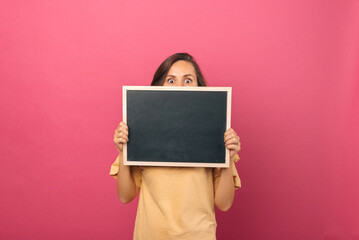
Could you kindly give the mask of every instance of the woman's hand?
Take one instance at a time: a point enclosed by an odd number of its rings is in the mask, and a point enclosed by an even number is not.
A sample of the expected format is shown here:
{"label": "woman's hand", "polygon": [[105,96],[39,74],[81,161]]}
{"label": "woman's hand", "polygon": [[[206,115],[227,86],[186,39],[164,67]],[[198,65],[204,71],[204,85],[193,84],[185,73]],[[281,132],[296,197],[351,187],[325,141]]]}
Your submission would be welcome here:
{"label": "woman's hand", "polygon": [[113,140],[116,145],[116,147],[121,153],[123,150],[123,144],[125,144],[129,141],[128,136],[128,127],[126,123],[122,122],[118,125],[118,126],[116,130],[115,129],[114,139],[115,140]]}
{"label": "woman's hand", "polygon": [[[233,168],[235,168],[234,164],[230,164],[228,168],[222,168],[221,171],[220,179],[215,189],[215,204],[219,209],[223,211],[227,211],[231,206],[233,202],[235,189],[234,181],[233,176]],[[226,148],[230,151],[230,157],[232,158],[240,149],[240,145],[239,138],[234,130],[232,128],[227,130],[224,134],[224,140]]]}
{"label": "woman's hand", "polygon": [[240,144],[240,139],[237,135],[235,131],[231,128],[227,130],[224,135],[224,140],[226,148],[230,151],[230,157],[232,157],[241,149]]}

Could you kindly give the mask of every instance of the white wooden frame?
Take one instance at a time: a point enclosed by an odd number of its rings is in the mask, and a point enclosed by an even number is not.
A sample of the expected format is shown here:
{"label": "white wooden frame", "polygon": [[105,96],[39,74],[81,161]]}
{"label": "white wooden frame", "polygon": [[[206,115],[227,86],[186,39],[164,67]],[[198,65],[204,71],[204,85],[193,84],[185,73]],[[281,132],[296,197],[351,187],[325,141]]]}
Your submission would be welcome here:
{"label": "white wooden frame", "polygon": [[[153,86],[123,86],[123,120],[127,125],[127,90],[154,90],[169,91],[167,90],[174,91],[227,91],[227,114],[226,131],[231,127],[231,109],[232,87],[175,87]],[[153,162],[127,161],[127,144],[123,144],[123,161],[124,165],[141,166],[161,166],[184,167],[216,167],[227,168],[229,167],[230,159],[229,151],[230,150],[226,149],[225,163],[199,163],[177,162]]]}

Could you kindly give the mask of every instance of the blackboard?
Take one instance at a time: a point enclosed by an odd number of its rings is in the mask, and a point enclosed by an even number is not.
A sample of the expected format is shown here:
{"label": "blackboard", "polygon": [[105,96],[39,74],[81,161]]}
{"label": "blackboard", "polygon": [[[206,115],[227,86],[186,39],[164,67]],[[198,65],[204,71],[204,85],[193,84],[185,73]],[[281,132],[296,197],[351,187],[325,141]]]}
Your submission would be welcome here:
{"label": "blackboard", "polygon": [[123,86],[123,121],[127,123],[129,130],[129,141],[124,146],[124,165],[158,166],[201,167],[229,167],[229,151],[225,148],[224,137],[225,131],[230,128],[231,99],[231,87],[173,87],[151,86]]}

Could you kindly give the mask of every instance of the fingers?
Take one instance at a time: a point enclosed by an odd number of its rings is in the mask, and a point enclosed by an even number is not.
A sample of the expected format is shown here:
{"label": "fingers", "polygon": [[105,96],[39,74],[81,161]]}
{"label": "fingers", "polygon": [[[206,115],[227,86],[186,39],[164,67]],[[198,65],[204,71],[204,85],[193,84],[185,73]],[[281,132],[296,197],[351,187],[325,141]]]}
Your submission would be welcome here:
{"label": "fingers", "polygon": [[122,138],[114,138],[114,140],[113,141],[117,144],[123,143],[127,143],[127,140]]}
{"label": "fingers", "polygon": [[241,147],[240,146],[240,139],[237,135],[235,131],[231,128],[232,129],[229,129],[225,132],[224,137],[225,145],[227,149],[233,151],[233,152],[237,152],[239,151]]}
{"label": "fingers", "polygon": [[236,132],[231,128],[229,129],[225,132],[224,136],[226,136],[232,133],[236,134]]}
{"label": "fingers", "polygon": [[230,150],[234,150],[239,151],[240,149],[240,145],[232,145],[234,144],[226,146],[227,149]]}
{"label": "fingers", "polygon": [[128,134],[128,132],[123,130],[119,132],[115,132],[114,137],[115,138],[121,138],[127,140],[125,141],[129,141]]}
{"label": "fingers", "polygon": [[115,129],[115,133],[114,137],[118,138],[122,137],[128,141],[128,134],[129,136],[128,128],[127,124],[123,122],[121,122],[118,126],[116,130]]}
{"label": "fingers", "polygon": [[126,144],[127,142],[127,140],[123,138],[114,138],[113,140],[116,145],[118,146],[119,145]]}
{"label": "fingers", "polygon": [[124,129],[128,131],[128,127],[126,123],[122,122],[120,122],[120,123],[115,131],[117,130],[118,132],[120,129]]}
{"label": "fingers", "polygon": [[116,145],[116,148],[120,151],[124,150],[123,149],[123,144],[125,144],[129,141],[128,134],[128,127],[126,123],[122,122],[121,122],[115,130],[114,138],[113,140]]}
{"label": "fingers", "polygon": [[124,132],[128,134],[128,128],[123,127],[121,126],[122,127],[119,126],[115,131],[115,133],[120,132]]}
{"label": "fingers", "polygon": [[225,141],[229,139],[237,136],[236,132],[231,128],[227,130],[224,135]]}
{"label": "fingers", "polygon": [[232,145],[236,146],[240,146],[240,142],[235,141],[231,141],[226,143],[225,144],[226,147]]}
{"label": "fingers", "polygon": [[122,122],[118,125],[118,126],[116,130],[114,131],[118,130],[116,131],[124,130],[128,131],[128,127],[126,123]]}
{"label": "fingers", "polygon": [[117,127],[121,127],[121,126],[128,130],[128,127],[126,123],[124,122],[120,122],[119,126]]}
{"label": "fingers", "polygon": [[123,138],[114,138],[114,140],[113,140],[115,144],[117,149],[122,152],[123,148],[123,145],[126,144],[127,144],[127,140]]}
{"label": "fingers", "polygon": [[238,144],[240,140],[240,139],[237,135],[235,131],[231,128],[232,129],[229,129],[225,132],[224,137],[224,141],[226,145],[226,146],[230,144],[233,144],[238,145]]}
{"label": "fingers", "polygon": [[240,145],[228,145],[227,148],[229,150],[231,157],[241,150],[241,149]]}
{"label": "fingers", "polygon": [[233,143],[236,144],[241,141],[240,140],[239,136],[235,135],[231,135],[233,134],[229,135],[227,137],[226,136],[224,141],[227,143],[225,144],[229,143]]}
{"label": "fingers", "polygon": [[129,133],[121,132],[117,132],[119,133],[115,133],[114,138],[122,138],[128,141],[129,140],[127,134]]}

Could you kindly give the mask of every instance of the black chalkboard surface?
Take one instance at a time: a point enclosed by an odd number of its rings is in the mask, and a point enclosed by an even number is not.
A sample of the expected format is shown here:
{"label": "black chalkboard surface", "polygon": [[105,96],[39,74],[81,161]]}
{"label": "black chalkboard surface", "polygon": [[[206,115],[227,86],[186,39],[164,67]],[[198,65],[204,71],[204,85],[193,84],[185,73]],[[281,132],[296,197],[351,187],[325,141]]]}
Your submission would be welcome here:
{"label": "black chalkboard surface", "polygon": [[224,137],[225,131],[230,128],[231,97],[231,87],[184,87],[138,86],[123,86],[123,118],[129,129],[129,141],[124,147],[124,165],[158,166],[203,167],[229,167],[229,151],[225,148]]}

